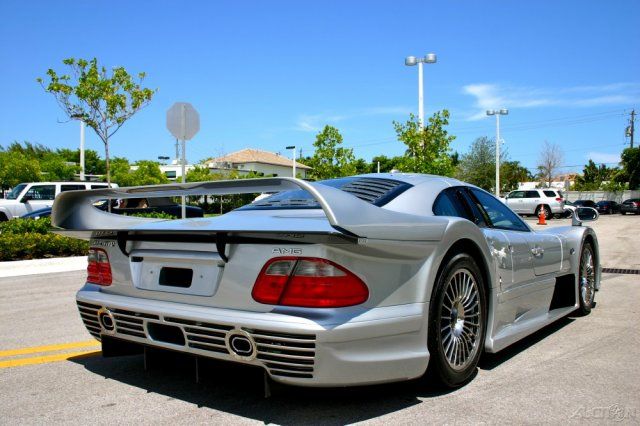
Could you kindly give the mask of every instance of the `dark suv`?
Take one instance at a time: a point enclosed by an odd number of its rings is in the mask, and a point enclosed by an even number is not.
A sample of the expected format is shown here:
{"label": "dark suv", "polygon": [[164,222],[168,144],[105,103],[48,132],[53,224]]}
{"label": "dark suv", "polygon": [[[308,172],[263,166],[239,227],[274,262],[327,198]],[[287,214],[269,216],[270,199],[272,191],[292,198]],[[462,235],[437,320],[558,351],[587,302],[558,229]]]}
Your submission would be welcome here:
{"label": "dark suv", "polygon": [[620,209],[621,214],[632,213],[636,214],[640,214],[640,198],[633,198],[635,199],[630,199],[626,200],[621,204]]}

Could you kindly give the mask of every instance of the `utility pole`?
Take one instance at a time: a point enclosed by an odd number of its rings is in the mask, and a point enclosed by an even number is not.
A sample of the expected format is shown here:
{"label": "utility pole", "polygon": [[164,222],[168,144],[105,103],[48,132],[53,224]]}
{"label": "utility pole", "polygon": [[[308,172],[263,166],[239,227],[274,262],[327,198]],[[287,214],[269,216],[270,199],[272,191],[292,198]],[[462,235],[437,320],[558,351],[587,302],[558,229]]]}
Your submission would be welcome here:
{"label": "utility pole", "polygon": [[634,146],[634,127],[635,115],[635,111],[634,108],[631,112],[631,116],[629,129],[630,135],[630,147],[633,148]]}

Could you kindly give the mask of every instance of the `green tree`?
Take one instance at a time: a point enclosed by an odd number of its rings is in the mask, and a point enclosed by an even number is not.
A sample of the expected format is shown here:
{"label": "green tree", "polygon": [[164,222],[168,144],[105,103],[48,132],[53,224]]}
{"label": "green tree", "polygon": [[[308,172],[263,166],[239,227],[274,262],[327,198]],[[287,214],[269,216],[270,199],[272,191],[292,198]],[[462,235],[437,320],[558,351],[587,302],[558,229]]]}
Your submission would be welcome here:
{"label": "green tree", "polygon": [[616,168],[609,168],[604,164],[597,166],[590,158],[588,162],[584,167],[582,175],[576,178],[575,186],[574,190],[583,191],[596,190],[600,189],[604,181],[610,181],[616,172]]}
{"label": "green tree", "polygon": [[407,149],[400,165],[401,170],[407,172],[425,173],[446,176],[452,176],[454,172],[453,162],[450,153],[450,144],[456,138],[445,129],[449,122],[449,113],[446,109],[433,114],[422,129],[419,124],[419,120],[412,114],[406,123],[393,122],[394,127],[399,141],[405,144]]}
{"label": "green tree", "polygon": [[73,180],[75,174],[79,172],[79,167],[74,163],[66,161],[64,157],[56,153],[52,152],[45,155],[40,161],[41,172],[44,176],[42,178],[48,181],[68,181]]}
{"label": "green tree", "polygon": [[521,165],[519,161],[511,161],[507,160],[501,162],[500,169],[500,179],[501,193],[509,192],[518,188],[520,182],[532,181],[533,177],[529,170],[525,167]]}
{"label": "green tree", "polygon": [[196,166],[192,169],[186,173],[186,182],[200,182],[218,180],[222,180],[224,177],[220,174],[215,174],[211,173],[209,169],[205,166]]}
{"label": "green tree", "polygon": [[323,130],[316,135],[316,139],[313,145],[315,149],[313,155],[309,160],[307,165],[312,167],[311,176],[317,179],[325,179],[337,177],[354,175],[356,172],[356,161],[352,149],[342,147],[343,138],[337,128],[326,125]]}
{"label": "green tree", "polygon": [[25,182],[36,182],[41,180],[41,173],[39,164],[37,160],[29,157],[19,152],[6,151],[0,150],[0,186],[2,190],[11,188],[20,183]]}
{"label": "green tree", "polygon": [[[106,174],[106,163],[95,150],[85,150],[85,173],[88,175],[102,175]],[[79,165],[80,163],[80,149],[73,150],[65,148],[56,149],[56,152],[69,162],[73,162]]]}
{"label": "green tree", "polygon": [[377,173],[378,163],[379,161],[380,165],[380,173],[388,173],[395,169],[400,169],[403,157],[399,156],[392,157],[388,157],[384,155],[379,155],[372,158],[370,173]]}
{"label": "green tree", "polygon": [[[461,180],[472,184],[482,188],[488,191],[492,191],[495,187],[495,172],[496,168],[495,161],[495,142],[487,137],[482,136],[476,139],[472,144],[468,153],[464,154],[460,160],[456,172],[456,177]],[[504,152],[501,157],[504,157]]]}
{"label": "green tree", "polygon": [[89,60],[69,58],[62,61],[70,70],[71,74],[59,74],[51,68],[47,72],[47,83],[41,78],[37,79],[45,91],[52,94],[69,119],[80,119],[93,129],[104,144],[106,166],[107,182],[111,182],[111,176],[109,150],[109,140],[129,118],[150,102],[156,91],[148,88],[140,87],[146,75],[142,72],[137,75],[137,80],[127,72],[124,67],[114,67],[109,74],[106,67],[99,66],[96,58]]}
{"label": "green tree", "polygon": [[635,190],[640,189],[640,148],[626,148],[621,155],[621,159],[622,171],[614,178],[619,182],[628,182],[628,186],[630,190]]}
{"label": "green tree", "polygon": [[21,143],[14,140],[6,149],[0,148],[7,153],[14,154],[28,160],[37,162],[39,171],[43,175],[35,180],[46,180],[50,181],[67,180],[72,180],[78,169],[76,165],[69,162],[61,155],[57,152],[40,144],[36,144],[25,141]]}
{"label": "green tree", "polygon": [[137,170],[131,170],[131,167],[127,159],[115,157],[112,162],[113,179],[118,185],[123,187],[130,186],[153,185],[167,183],[169,182],[168,178],[163,174],[157,162],[145,160],[138,161],[135,165]]}

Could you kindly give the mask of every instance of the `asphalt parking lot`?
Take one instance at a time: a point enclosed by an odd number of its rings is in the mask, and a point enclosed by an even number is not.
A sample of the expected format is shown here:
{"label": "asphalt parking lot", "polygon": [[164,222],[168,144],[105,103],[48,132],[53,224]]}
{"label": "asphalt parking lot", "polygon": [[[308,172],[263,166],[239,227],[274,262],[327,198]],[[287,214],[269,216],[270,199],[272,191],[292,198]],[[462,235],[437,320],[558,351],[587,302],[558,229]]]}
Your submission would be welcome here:
{"label": "asphalt parking lot", "polygon": [[[603,274],[602,290],[596,295],[597,306],[588,317],[568,317],[544,329],[498,354],[484,356],[476,377],[471,383],[456,391],[443,391],[423,381],[417,381],[359,388],[333,389],[313,389],[273,386],[271,398],[264,399],[262,371],[220,363],[208,363],[202,367],[200,384],[195,383],[194,360],[180,356],[153,356],[146,372],[141,356],[102,359],[98,346],[82,326],[75,307],[74,294],[85,278],[84,271],[0,279],[0,424],[64,423],[77,424],[149,423],[172,424],[220,423],[337,424],[363,422],[374,424],[477,423],[591,423],[640,423],[640,373],[636,365],[640,356],[640,308],[640,275]],[[603,216],[593,226],[598,234],[604,267],[640,269],[640,216]],[[568,225],[569,220],[552,220],[548,226]]]}

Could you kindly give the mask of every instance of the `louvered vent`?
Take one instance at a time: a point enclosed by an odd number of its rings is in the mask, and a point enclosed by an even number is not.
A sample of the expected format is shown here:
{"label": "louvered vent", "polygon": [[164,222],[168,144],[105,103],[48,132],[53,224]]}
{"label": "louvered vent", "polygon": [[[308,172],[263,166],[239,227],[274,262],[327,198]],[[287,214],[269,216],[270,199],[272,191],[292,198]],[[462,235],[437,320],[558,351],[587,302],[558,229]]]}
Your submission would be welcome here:
{"label": "louvered vent", "polygon": [[412,186],[406,183],[389,179],[367,178],[358,178],[339,188],[343,191],[350,193],[363,200],[378,206],[385,204],[389,199],[398,195],[407,189]]}

